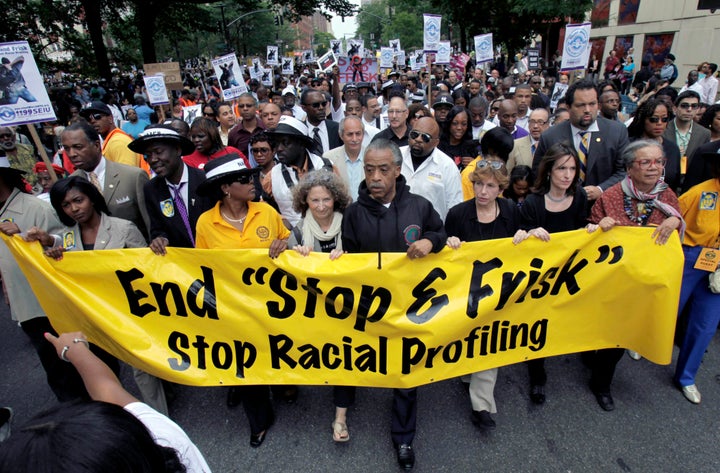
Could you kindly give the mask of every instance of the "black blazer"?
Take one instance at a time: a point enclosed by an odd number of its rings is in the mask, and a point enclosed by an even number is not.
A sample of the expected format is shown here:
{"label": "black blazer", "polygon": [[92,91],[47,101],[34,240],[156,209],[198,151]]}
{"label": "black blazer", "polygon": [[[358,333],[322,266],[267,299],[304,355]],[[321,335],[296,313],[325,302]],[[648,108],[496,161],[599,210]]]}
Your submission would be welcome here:
{"label": "black blazer", "polygon": [[[144,185],[145,202],[150,221],[150,236],[152,240],[158,237],[166,237],[169,241],[169,246],[190,248],[194,246],[189,238],[183,221],[178,212],[174,210],[173,215],[169,217],[163,214],[161,203],[173,198],[164,177],[156,176]],[[206,180],[204,171],[187,165],[188,173],[188,211],[189,221],[194,239],[196,223],[200,215],[215,205],[210,198],[197,196],[197,187]]]}
{"label": "black blazer", "polygon": [[323,151],[328,151],[343,145],[344,144],[342,140],[339,135],[339,123],[332,120],[325,120],[326,125],[328,133],[328,138],[330,149]]}
{"label": "black blazer", "polygon": [[[584,185],[600,186],[604,191],[624,178],[626,174],[625,166],[622,160],[622,152],[629,142],[627,128],[621,123],[598,117],[597,121],[599,132],[592,132],[587,160],[587,171]],[[533,172],[537,175],[540,160],[551,146],[557,142],[564,142],[574,149],[574,142],[569,120],[558,125],[551,127],[541,135],[533,161]]]}

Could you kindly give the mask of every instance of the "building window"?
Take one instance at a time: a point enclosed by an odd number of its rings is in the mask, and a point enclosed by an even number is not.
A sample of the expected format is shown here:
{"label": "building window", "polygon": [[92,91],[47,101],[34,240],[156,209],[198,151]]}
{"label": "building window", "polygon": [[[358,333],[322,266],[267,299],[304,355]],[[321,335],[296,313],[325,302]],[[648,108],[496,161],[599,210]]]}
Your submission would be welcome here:
{"label": "building window", "polygon": [[628,50],[633,47],[633,43],[634,37],[632,36],[618,36],[615,40],[614,49],[618,58],[623,57]]}
{"label": "building window", "polygon": [[671,50],[674,38],[674,33],[667,33],[665,34],[658,34],[646,35],[645,38],[643,50],[643,62],[649,62],[651,69],[658,69],[664,64],[664,60],[666,56]]}
{"label": "building window", "polygon": [[618,20],[618,25],[635,24],[637,20],[637,16],[640,4],[640,0],[620,0]]}
{"label": "building window", "polygon": [[609,25],[609,18],[610,6],[611,0],[594,0],[594,5],[591,14],[591,28],[605,27]]}
{"label": "building window", "polygon": [[604,64],[604,59],[603,55],[606,43],[606,38],[605,37],[601,38],[591,38],[591,45],[590,62],[594,57],[599,60],[599,72],[602,73]]}

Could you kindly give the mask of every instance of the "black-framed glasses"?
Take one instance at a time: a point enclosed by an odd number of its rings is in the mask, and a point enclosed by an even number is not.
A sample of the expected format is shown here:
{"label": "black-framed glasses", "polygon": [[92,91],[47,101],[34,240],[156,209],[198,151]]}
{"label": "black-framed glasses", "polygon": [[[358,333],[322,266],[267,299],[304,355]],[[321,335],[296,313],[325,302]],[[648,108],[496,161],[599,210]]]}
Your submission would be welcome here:
{"label": "black-framed glasses", "polygon": [[252,153],[255,155],[262,154],[266,154],[270,152],[271,152],[271,148],[267,147],[262,147],[264,148],[251,148]]}
{"label": "black-framed glasses", "polygon": [[326,107],[328,102],[326,101],[321,101],[319,102],[315,102],[307,104],[304,105],[312,107],[318,109]]}
{"label": "black-framed glasses", "polygon": [[692,103],[684,102],[679,104],[679,108],[687,110],[688,109],[698,109],[700,105],[699,103]]}
{"label": "black-framed glasses", "polygon": [[504,162],[498,161],[493,161],[482,159],[483,160],[479,160],[476,164],[477,169],[483,169],[487,167],[490,167],[491,169],[500,170],[504,168],[505,166]]}
{"label": "black-framed glasses", "polygon": [[670,121],[670,117],[660,117],[650,116],[652,117],[648,117],[648,122],[649,120],[651,124],[652,123],[656,124],[662,121],[664,123],[666,123]]}
{"label": "black-framed glasses", "polygon": [[414,130],[412,130],[409,134],[409,138],[415,140],[419,138],[421,138],[424,143],[428,143],[433,139],[431,135],[427,133]]}
{"label": "black-framed glasses", "polygon": [[7,138],[12,138],[12,133],[2,133],[4,134],[0,134],[0,139]]}

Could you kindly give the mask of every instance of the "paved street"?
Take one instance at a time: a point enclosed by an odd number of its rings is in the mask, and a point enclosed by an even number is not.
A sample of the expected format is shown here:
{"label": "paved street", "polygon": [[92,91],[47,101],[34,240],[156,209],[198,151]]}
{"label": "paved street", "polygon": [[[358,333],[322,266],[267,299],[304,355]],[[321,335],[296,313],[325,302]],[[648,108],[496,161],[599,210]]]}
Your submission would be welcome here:
{"label": "paved street", "polygon": [[[613,387],[616,408],[614,412],[601,411],[587,387],[588,372],[576,355],[555,358],[546,363],[548,372],[547,403],[539,408],[530,403],[527,392],[527,374],[523,365],[500,368],[496,393],[498,404],[497,429],[488,435],[480,432],[471,424],[469,397],[458,379],[419,388],[418,434],[414,443],[417,455],[415,472],[720,472],[720,402],[719,347],[716,339],[710,348],[697,380],[704,402],[698,406],[688,403],[671,384],[672,367],[634,361],[625,356],[620,363]],[[347,444],[334,444],[331,439],[332,395],[330,387],[303,387],[296,405],[276,404],[277,421],[263,446],[255,450],[248,446],[249,432],[242,407],[229,410],[225,405],[225,389],[178,387],[178,398],[171,406],[171,414],[196,443],[215,472],[399,472],[389,436],[391,390],[359,388],[357,405],[350,411],[349,424],[351,439]],[[0,316],[0,404],[12,406],[16,413],[15,428],[32,415],[55,402],[34,351],[21,329],[11,322],[4,304]],[[136,392],[127,367],[122,380]]]}

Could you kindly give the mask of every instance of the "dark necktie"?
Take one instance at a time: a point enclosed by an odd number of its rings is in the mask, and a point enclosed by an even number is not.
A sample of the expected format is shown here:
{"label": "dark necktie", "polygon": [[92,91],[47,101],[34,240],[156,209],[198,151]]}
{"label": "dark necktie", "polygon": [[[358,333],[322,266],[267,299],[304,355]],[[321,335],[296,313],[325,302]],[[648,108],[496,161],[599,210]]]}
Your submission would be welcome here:
{"label": "dark necktie", "polygon": [[313,132],[313,140],[315,144],[315,153],[320,156],[323,154],[323,147],[321,138],[319,134],[319,127],[314,127]]}
{"label": "dark necktie", "polygon": [[195,247],[195,242],[189,220],[188,212],[184,202],[182,198],[181,191],[184,184],[185,183],[181,183],[177,186],[170,185],[170,189],[172,190],[173,194],[173,199],[175,207],[183,221],[185,227],[193,247]]}
{"label": "dark necktie", "polygon": [[579,175],[580,179],[580,185],[585,183],[587,167],[587,160],[588,150],[589,146],[590,132],[579,132],[578,134],[581,138],[578,149],[578,155],[580,163]]}

